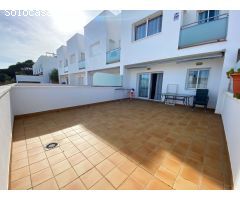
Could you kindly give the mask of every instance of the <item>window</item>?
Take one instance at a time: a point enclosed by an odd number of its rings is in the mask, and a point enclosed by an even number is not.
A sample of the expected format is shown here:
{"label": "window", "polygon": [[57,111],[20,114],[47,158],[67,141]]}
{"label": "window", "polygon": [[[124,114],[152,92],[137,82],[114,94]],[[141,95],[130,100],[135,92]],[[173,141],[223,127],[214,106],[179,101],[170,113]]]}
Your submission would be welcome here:
{"label": "window", "polygon": [[219,14],[219,10],[205,10],[207,11],[203,11],[199,13],[198,19],[199,23],[205,23],[211,21],[213,21],[217,19]]}
{"label": "window", "polygon": [[70,64],[74,64],[76,61],[75,53],[74,55],[73,53],[70,57]]}
{"label": "window", "polygon": [[145,37],[146,35],[146,22],[142,24],[135,27],[135,40],[137,40]]}
{"label": "window", "polygon": [[209,69],[189,69],[187,74],[186,87],[188,89],[206,89],[207,87],[208,78],[209,74]]}
{"label": "window", "polygon": [[150,17],[145,19],[146,20],[141,20],[141,22],[138,22],[134,27],[134,40],[138,40],[157,33],[161,32],[162,26],[162,15],[158,15],[158,16],[155,15],[154,17]]}
{"label": "window", "polygon": [[148,35],[147,33],[148,37],[150,35],[152,35],[156,33],[161,32],[162,20],[162,16],[157,16],[159,17],[156,17],[148,21]]}

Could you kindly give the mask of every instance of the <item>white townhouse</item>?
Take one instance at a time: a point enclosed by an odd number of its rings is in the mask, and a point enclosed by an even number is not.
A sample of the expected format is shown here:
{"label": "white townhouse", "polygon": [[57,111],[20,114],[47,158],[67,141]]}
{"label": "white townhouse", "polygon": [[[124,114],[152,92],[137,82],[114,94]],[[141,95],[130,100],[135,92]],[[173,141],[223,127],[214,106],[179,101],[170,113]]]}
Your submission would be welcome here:
{"label": "white townhouse", "polygon": [[68,84],[69,83],[68,66],[67,49],[68,48],[64,45],[60,46],[56,51],[57,57],[57,63],[59,75],[59,83],[60,83]]}
{"label": "white townhouse", "polygon": [[121,14],[116,15],[109,11],[104,11],[96,17],[84,27],[84,31],[86,59],[86,65],[88,80],[88,85],[103,86],[101,85],[110,86],[121,86],[120,67],[120,63],[121,41]]}
{"label": "white townhouse", "polygon": [[136,89],[136,97],[148,99],[160,100],[161,94],[167,92],[169,86],[175,85],[177,93],[191,94],[195,94],[196,89],[209,89],[209,100],[208,107],[216,109],[217,114],[221,108],[224,91],[227,91],[229,81],[226,76],[226,71],[230,68],[235,66],[238,59],[238,53],[240,45],[240,27],[238,24],[240,17],[240,11],[234,11],[212,10],[186,11],[172,10],[170,11],[122,11],[121,38],[121,73],[124,77],[124,87]]}
{"label": "white townhouse", "polygon": [[78,33],[71,37],[67,42],[67,46],[62,46],[57,49],[57,53],[60,83],[63,83],[71,85],[81,85],[104,86],[121,86],[120,67],[120,39],[121,31],[120,33],[121,20],[120,15],[115,15],[109,11],[103,11],[84,27],[84,36]]}
{"label": "white townhouse", "polygon": [[84,80],[85,74],[85,58],[84,43],[84,39],[83,35],[77,33],[73,36],[67,41],[67,46],[61,46],[57,51],[58,62],[59,70],[59,75],[60,83],[64,83],[72,85],[83,85],[85,84]]}
{"label": "white townhouse", "polygon": [[[67,42],[67,47],[62,46],[57,50],[58,60],[60,67],[60,79],[69,84],[78,85],[107,86],[121,86],[126,89],[135,88],[135,97],[152,100],[161,100],[161,94],[169,92],[169,88],[180,94],[185,94],[194,95],[197,89],[209,89],[209,98],[208,107],[215,109],[217,113],[221,110],[223,92],[227,90],[229,81],[226,76],[226,71],[230,68],[235,66],[238,59],[238,52],[240,45],[240,27],[237,25],[240,18],[240,11],[210,10],[196,10],[182,11],[178,10],[164,11],[154,10],[156,11],[135,11],[128,10],[116,15],[109,11],[104,11],[96,17],[84,27],[84,46],[78,33]],[[80,68],[73,64],[79,62],[79,56],[81,61],[85,58],[85,69]]]}
{"label": "white townhouse", "polygon": [[53,69],[58,69],[57,60],[57,58],[55,54],[51,53],[46,53],[46,55],[41,55],[37,60],[32,67],[33,73],[33,75],[16,75],[16,82],[19,83],[51,83],[50,76],[50,74]]}

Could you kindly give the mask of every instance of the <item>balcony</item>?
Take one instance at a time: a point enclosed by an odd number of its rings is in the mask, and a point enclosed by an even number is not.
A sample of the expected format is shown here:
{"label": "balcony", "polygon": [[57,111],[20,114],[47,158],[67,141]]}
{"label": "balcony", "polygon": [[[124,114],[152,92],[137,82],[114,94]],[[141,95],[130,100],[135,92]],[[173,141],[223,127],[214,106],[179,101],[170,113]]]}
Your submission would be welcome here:
{"label": "balcony", "polygon": [[78,62],[79,70],[84,69],[85,69],[85,60],[81,60]]}
{"label": "balcony", "polygon": [[120,48],[116,48],[118,49],[111,50],[106,53],[106,63],[109,64],[117,62],[121,61],[120,60]]}
{"label": "balcony", "polygon": [[179,48],[183,48],[198,45],[214,42],[222,41],[226,40],[228,23],[228,14],[223,14],[225,15],[220,15],[213,18],[215,19],[206,19],[190,24],[181,27],[179,43]]}

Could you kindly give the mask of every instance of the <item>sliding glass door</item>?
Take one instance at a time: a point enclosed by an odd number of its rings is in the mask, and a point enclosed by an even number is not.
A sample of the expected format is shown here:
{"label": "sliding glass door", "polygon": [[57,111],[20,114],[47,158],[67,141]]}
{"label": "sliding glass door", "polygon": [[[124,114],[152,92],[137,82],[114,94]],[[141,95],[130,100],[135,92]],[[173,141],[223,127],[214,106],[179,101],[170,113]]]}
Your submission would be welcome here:
{"label": "sliding glass door", "polygon": [[144,74],[139,74],[139,78],[138,82],[139,80],[138,87],[138,96],[144,98],[148,98],[149,96],[149,88],[150,78],[150,74],[148,73],[142,73]]}
{"label": "sliding glass door", "polygon": [[138,97],[150,99],[157,100],[161,100],[162,91],[163,73],[140,73],[142,74],[138,74]]}

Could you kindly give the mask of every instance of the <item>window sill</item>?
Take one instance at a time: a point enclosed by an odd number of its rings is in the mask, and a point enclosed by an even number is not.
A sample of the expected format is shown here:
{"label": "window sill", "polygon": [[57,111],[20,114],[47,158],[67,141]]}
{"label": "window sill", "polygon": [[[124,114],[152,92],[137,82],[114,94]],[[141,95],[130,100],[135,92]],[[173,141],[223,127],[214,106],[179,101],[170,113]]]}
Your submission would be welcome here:
{"label": "window sill", "polygon": [[207,88],[185,88],[185,90],[194,91],[192,90],[203,89],[209,89]]}
{"label": "window sill", "polygon": [[132,40],[131,42],[133,43],[143,41],[143,40],[147,39],[157,36],[159,36],[162,32],[163,31],[156,33],[149,36],[147,36],[143,38],[136,40]]}

